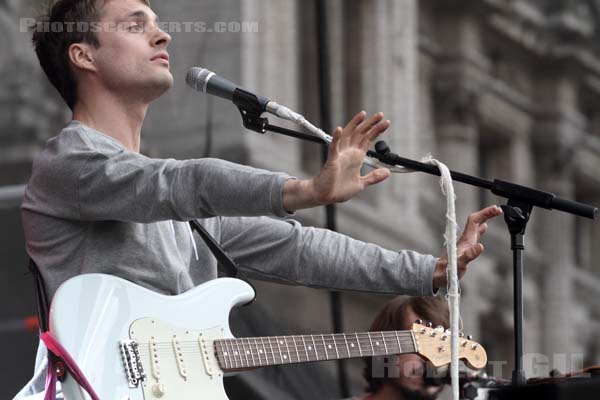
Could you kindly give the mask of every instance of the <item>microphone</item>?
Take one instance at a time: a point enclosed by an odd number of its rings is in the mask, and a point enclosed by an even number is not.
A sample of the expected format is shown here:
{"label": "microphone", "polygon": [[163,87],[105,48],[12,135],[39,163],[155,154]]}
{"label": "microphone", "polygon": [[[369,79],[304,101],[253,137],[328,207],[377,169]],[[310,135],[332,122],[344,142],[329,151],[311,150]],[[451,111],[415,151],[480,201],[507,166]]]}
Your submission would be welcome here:
{"label": "microphone", "polygon": [[[186,77],[186,83],[196,91],[203,92],[220,97],[227,100],[233,101],[235,92],[238,89],[249,92],[236,84],[206,69],[197,67],[193,67],[188,70]],[[262,111],[267,111],[267,104],[271,101],[263,96],[255,95],[258,100],[260,107]]]}
{"label": "microphone", "polygon": [[290,121],[297,124],[305,129],[309,132],[317,136],[327,143],[331,143],[332,137],[321,130],[309,122],[305,117],[282,105],[265,97],[254,94],[244,89],[240,86],[206,69],[198,67],[193,67],[188,70],[186,77],[186,83],[195,90],[217,96],[235,103],[234,98],[238,89],[256,97],[259,107],[261,111],[270,113],[282,119]]}

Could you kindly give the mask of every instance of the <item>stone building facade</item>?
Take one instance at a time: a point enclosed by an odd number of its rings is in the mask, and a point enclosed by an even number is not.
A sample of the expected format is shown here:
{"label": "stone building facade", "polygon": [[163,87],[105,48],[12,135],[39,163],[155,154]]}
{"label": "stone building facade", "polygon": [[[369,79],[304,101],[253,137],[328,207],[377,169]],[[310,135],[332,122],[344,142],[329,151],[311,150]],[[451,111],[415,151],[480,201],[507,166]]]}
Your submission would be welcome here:
{"label": "stone building facade", "polygon": [[[371,112],[382,110],[393,123],[386,140],[394,152],[417,160],[429,152],[453,169],[490,179],[499,178],[549,191],[561,196],[600,205],[600,86],[600,2],[596,0],[327,0],[332,120],[339,126],[361,108]],[[319,125],[315,1],[281,0],[174,1],[152,4],[163,21],[245,22],[258,22],[258,32],[171,32],[174,39],[170,49],[175,87],[152,106],[143,133],[143,151],[150,156],[184,158],[210,155],[306,177],[319,170],[320,147],[269,134],[244,133],[233,104],[193,93],[183,84],[186,69],[193,65],[204,66],[299,111]],[[600,362],[600,342],[595,334],[600,327],[600,270],[594,263],[600,256],[600,224],[558,212],[535,209],[528,228],[525,279],[525,353],[529,353],[528,376],[545,374],[550,366],[568,370]],[[30,16],[38,0],[0,0],[0,31],[3,35],[0,88],[0,185],[25,184],[33,154],[69,117],[53,89],[46,82],[28,43],[28,33],[19,32],[19,17]],[[337,208],[339,231],[390,248],[410,248],[435,254],[443,253],[444,202],[436,178],[421,174],[400,175]],[[497,369],[491,372],[509,377],[512,366],[512,263],[509,236],[502,220],[492,222],[485,240],[486,252],[461,283],[463,329],[484,344]],[[269,334],[328,332],[332,329],[327,291],[275,285],[257,282],[258,300],[254,308],[237,314],[234,322],[244,333]],[[251,372],[231,390],[245,389],[268,398],[286,398],[282,391],[297,393],[295,398],[336,398],[334,366],[327,363],[316,366],[289,367],[267,372]],[[388,297],[370,294],[342,293],[344,331],[366,330],[373,315]],[[456,186],[459,223],[472,211],[503,200],[457,182]],[[360,361],[349,362],[349,375],[353,393],[362,389]],[[322,209],[297,214],[305,224],[323,226],[324,216]],[[7,236],[12,241],[13,263],[23,259],[21,239]],[[0,273],[7,286],[20,266],[8,263]],[[16,316],[0,307],[0,319]]]}

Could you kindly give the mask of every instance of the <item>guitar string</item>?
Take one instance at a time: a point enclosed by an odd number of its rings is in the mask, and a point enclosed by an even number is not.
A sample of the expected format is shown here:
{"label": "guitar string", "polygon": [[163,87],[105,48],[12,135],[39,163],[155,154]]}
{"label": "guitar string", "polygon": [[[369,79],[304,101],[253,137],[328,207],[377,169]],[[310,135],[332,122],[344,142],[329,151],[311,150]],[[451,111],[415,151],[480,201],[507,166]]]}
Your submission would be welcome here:
{"label": "guitar string", "polygon": [[[331,345],[342,344],[342,353],[345,358],[354,358],[363,356],[362,345],[372,347],[370,338],[381,339],[384,343],[388,341],[394,346],[400,341],[400,351],[402,347],[411,349],[414,344],[412,337],[412,332],[400,331],[387,331],[376,333],[358,333],[351,336],[350,344],[360,335],[358,343],[359,348],[353,354],[348,351],[346,356],[343,352],[343,346],[347,344],[348,335],[342,334],[329,335],[313,342],[314,336],[304,335],[260,337],[254,338],[227,338],[214,340],[220,342],[220,347],[213,343],[216,356],[222,359],[218,363],[224,363],[226,368],[233,368],[258,364],[254,357],[259,359],[258,363],[263,365],[262,356],[264,356],[266,365],[281,363],[285,363],[283,355],[289,355],[288,363],[297,362],[325,360],[329,358],[326,347],[332,349]],[[142,345],[141,352],[149,357],[154,354],[164,357],[166,352],[167,356],[174,357],[176,352],[172,342],[156,342],[156,348],[152,350]],[[308,352],[308,347],[293,345],[290,350],[287,341],[303,337],[314,343],[310,352],[314,353],[314,360],[309,357],[305,360],[299,356],[301,351]],[[178,353],[183,353],[187,356],[200,353],[200,345],[195,341],[182,341],[177,343]],[[266,345],[272,348],[273,341],[284,342],[290,351],[286,352],[267,351]],[[317,353],[325,351],[325,358]],[[373,348],[373,355],[379,355]],[[292,359],[296,352],[296,362]],[[259,352],[262,345],[263,354]],[[248,355],[253,359],[251,364]],[[380,355],[389,355],[384,352]],[[323,339],[326,343],[320,343]],[[364,352],[369,353],[368,348]],[[238,351],[237,356],[234,351]],[[341,339],[345,342],[340,343]]]}
{"label": "guitar string", "polygon": [[[400,354],[404,354],[406,352],[386,351],[382,349],[372,354],[348,353],[343,353],[338,357],[325,358],[324,353],[320,355],[310,352],[308,359],[302,350],[297,352],[294,351],[278,353],[273,353],[268,351],[261,353],[255,352],[251,353],[243,353],[224,355],[223,351],[217,351],[217,359],[220,365],[227,364],[235,365],[240,364],[243,366],[280,364],[316,361],[322,361],[349,358],[358,358],[376,356],[388,356]],[[195,348],[191,355],[186,350],[181,353],[185,356],[198,356],[198,358],[202,358],[201,350]],[[175,358],[173,352],[167,352],[167,357],[163,356],[165,352],[158,352],[159,358]],[[149,358],[157,352],[140,352],[141,357]],[[247,357],[255,357],[251,360],[246,360]]]}
{"label": "guitar string", "polygon": [[[275,343],[273,342],[243,344],[237,344],[232,342],[226,343],[213,343],[213,348],[219,345],[223,348],[227,346],[235,349],[233,350],[248,349],[260,349]],[[294,345],[288,342],[288,346],[291,346],[294,351],[296,349],[304,351],[305,349],[309,351],[324,351],[326,347],[332,350],[335,345],[339,344],[338,349],[342,348],[342,352],[347,352],[345,344],[342,347],[340,343],[324,346],[323,344],[311,345]],[[150,344],[140,344],[139,351],[146,351],[150,352],[161,351],[174,351],[174,347],[172,344],[167,346],[156,346],[156,349],[150,349]],[[364,343],[358,346],[362,348],[350,346],[349,348],[353,350],[366,352],[371,349],[370,344]],[[192,345],[177,346],[178,349],[186,350],[199,349],[201,348],[200,344],[196,343]],[[400,346],[411,350],[414,346],[413,341],[400,340]],[[394,348],[398,346],[398,341],[397,341],[387,343],[390,348]],[[374,345],[378,348],[386,348],[381,344],[379,345]],[[277,352],[272,353],[287,353],[283,351]]]}
{"label": "guitar string", "polygon": [[[313,345],[312,338],[306,346],[302,343],[294,345],[290,339],[286,340],[281,340],[271,337],[271,340],[261,340],[257,337],[257,343],[253,343],[254,339],[250,342],[245,341],[243,342],[238,339],[217,339],[213,340],[213,345],[217,342],[233,347],[240,348],[248,347],[253,348],[277,343],[301,349],[312,347],[322,349],[334,349],[334,347],[346,348],[346,341],[342,340],[336,340],[326,339],[324,344],[320,337]],[[408,346],[413,347],[414,345],[412,338],[386,338],[380,342],[390,346],[397,345],[399,341],[402,346]],[[371,348],[371,341],[367,339],[359,339],[359,341],[353,340],[347,342],[350,347],[365,349]],[[186,349],[201,347],[199,341],[177,341],[177,348]],[[174,342],[154,342],[152,346],[158,350],[173,350]],[[138,342],[139,350],[151,346],[151,342]],[[376,346],[381,346],[376,344],[378,341],[376,340],[372,343]]]}
{"label": "guitar string", "polygon": [[[348,351],[344,353],[342,345],[342,357],[329,358],[324,344],[315,341],[313,346],[293,345],[291,350],[286,342],[289,352],[272,352],[267,350],[267,345],[272,348],[272,340],[265,342],[258,343],[258,340],[263,338],[272,339],[282,338],[286,341],[297,337],[302,339],[302,335],[278,337],[235,338],[217,339],[213,342],[219,342],[220,346],[213,345],[220,367],[226,369],[232,369],[256,366],[263,366],[322,361],[339,358],[357,358],[367,356],[382,356],[405,353],[400,351],[404,347],[413,351],[414,342],[405,338],[396,337],[395,333],[391,333],[394,337],[383,338],[390,341],[390,345],[394,346],[392,350],[395,350],[396,344],[400,343],[399,352],[391,351],[384,352],[382,346],[372,350],[373,354],[364,355],[360,348],[353,348],[353,352]],[[163,346],[155,351],[142,347],[140,353],[145,355],[149,358],[153,353],[163,357],[167,352],[167,358],[174,357],[175,352],[171,344],[166,352]],[[187,356],[192,355],[200,355],[200,347],[195,341],[193,348],[179,346],[179,350]],[[329,344],[333,342],[337,345],[339,341],[332,341],[331,337],[325,338]],[[237,355],[230,352],[233,351],[246,350],[247,352],[241,351]],[[307,347],[313,347],[309,353]],[[310,354],[305,358],[305,353]],[[365,343],[364,337],[361,343]],[[337,335],[335,338],[342,339]],[[261,346],[263,351],[259,352]],[[325,350],[325,357],[322,356]],[[365,352],[369,353],[368,348]]]}
{"label": "guitar string", "polygon": [[[232,340],[227,340],[219,339],[214,341],[213,342],[213,346],[221,345],[223,347],[228,346],[237,349],[246,348],[258,348],[272,345],[276,342],[280,344],[286,342],[282,341],[262,341],[259,343],[242,343]],[[345,347],[345,343],[337,342],[324,343],[318,343],[312,344],[312,340],[308,345],[300,344],[294,345],[288,342],[288,346],[299,349],[308,349],[312,351],[312,349],[324,350],[326,348],[331,349],[335,346],[339,345]],[[400,346],[414,347],[414,343],[412,340],[400,339],[402,340],[387,341],[387,345],[391,347],[400,344]],[[369,349],[372,347],[370,342],[362,341],[358,345],[354,342],[349,342],[350,348],[361,350],[365,348]],[[184,345],[178,345],[177,348],[184,349],[199,348],[202,346],[197,342],[189,342]],[[173,343],[153,346],[157,350],[173,350]],[[153,351],[150,347],[150,343],[139,343],[138,346],[139,350],[144,350]],[[374,344],[379,348],[381,345]]]}
{"label": "guitar string", "polygon": [[[214,346],[218,364],[223,369],[229,370],[257,366],[266,366],[297,363],[323,361],[330,359],[328,355],[324,345],[315,343],[314,348],[310,350],[310,356],[305,357],[308,353],[307,347],[295,345],[292,349],[288,352],[271,352],[266,349],[267,342],[257,343],[250,343],[247,337],[245,343],[239,343],[239,339],[217,339],[222,346]],[[397,351],[383,351],[383,348],[372,349],[373,353],[364,355],[361,349],[353,349],[354,353],[347,350],[346,354],[342,351],[342,356],[331,359],[342,358],[357,358],[367,356],[384,356],[405,353],[400,351],[404,347],[413,351],[414,341],[400,340],[400,346]],[[176,353],[174,348],[170,346],[167,350],[163,348],[155,350],[143,347],[140,350],[140,355],[150,358],[155,354],[160,357],[164,357],[167,352],[167,358],[174,358]],[[196,344],[192,349],[179,347],[177,352],[181,356],[185,355],[187,357],[195,355],[201,357],[200,347]],[[390,340],[394,350],[398,340]],[[235,354],[230,351],[246,350]],[[261,345],[263,352],[259,352]],[[250,345],[249,352],[246,346]],[[255,338],[249,338],[253,342]],[[272,342],[268,345],[272,348]],[[325,350],[325,357],[322,356]],[[229,350],[225,347],[229,345]]]}
{"label": "guitar string", "polygon": [[[318,352],[322,354],[326,351],[324,344],[318,344],[306,346],[302,345],[291,346],[290,351],[268,351],[267,346],[271,347],[273,342],[241,344],[237,344],[232,341],[225,343],[221,340],[220,346],[213,342],[214,352],[224,357],[245,357],[245,355],[254,355],[259,356],[263,354],[270,356],[289,354],[310,352],[310,354]],[[163,354],[174,355],[176,352],[172,345],[167,347],[162,346],[156,349],[151,349],[145,346],[139,348],[140,354],[148,355],[153,354],[165,355]],[[341,355],[356,353],[359,358],[362,353],[376,352],[384,350],[384,346],[379,345],[371,350],[370,344],[364,350],[354,346],[350,352],[342,348]],[[390,347],[395,351],[397,347],[399,352],[403,348],[414,352],[414,343],[411,341],[401,340],[398,347],[398,341],[388,343]],[[187,354],[192,353],[201,354],[201,347],[197,343],[193,346],[178,346],[178,350]],[[237,350],[238,354],[233,353]],[[328,347],[332,350],[334,348]]]}
{"label": "guitar string", "polygon": [[[332,341],[336,342],[341,341],[345,344],[345,341],[349,339],[355,341],[356,335],[367,336],[359,339],[364,341],[377,340],[378,336],[385,340],[396,341],[398,337],[404,340],[412,340],[413,336],[411,333],[399,332],[398,335],[392,331],[391,332],[385,331],[383,337],[380,333],[374,334],[365,333],[349,334],[341,336],[345,334],[335,334],[323,335],[319,334],[311,335],[274,336],[270,336],[251,338],[218,338],[213,340],[225,340],[234,342],[238,342],[244,340],[267,340],[270,338],[278,341],[285,341],[287,337],[290,341],[293,338],[303,338],[312,340],[313,336],[318,342],[327,341]],[[165,345],[172,346],[173,341],[168,342],[164,341],[156,341],[155,345]],[[181,344],[191,343],[196,344],[198,339],[194,340],[181,340],[177,342]],[[138,344],[148,344],[151,342],[138,342]]]}
{"label": "guitar string", "polygon": [[[257,347],[252,349],[220,348],[215,348],[213,351],[216,355],[233,359],[241,357],[245,357],[245,355],[261,357],[264,355],[271,357],[279,357],[285,355],[293,355],[301,358],[306,356],[307,351],[309,354],[309,358],[323,359],[336,358],[334,357],[329,357],[323,348],[316,349],[300,348],[291,348],[290,351],[271,351],[266,347],[263,349]],[[406,342],[402,347],[395,346],[387,351],[382,346],[373,350],[366,350],[360,351],[357,349],[353,349],[349,352],[344,350],[339,353],[341,357],[359,357],[376,355],[412,353],[417,351]],[[162,357],[175,357],[176,354],[180,354],[187,356],[202,355],[202,349],[198,348],[179,349],[176,353],[173,349],[150,350],[150,349],[141,350],[140,355],[149,357],[155,354]]]}
{"label": "guitar string", "polygon": [[[288,339],[275,337],[268,337],[264,338],[256,337],[256,343],[251,343],[255,340],[251,339],[252,342],[247,341],[243,342],[239,339],[232,339],[226,338],[213,340],[213,342],[219,341],[225,343],[226,341],[228,345],[238,347],[247,345],[256,346],[260,346],[263,342],[268,344],[281,343],[285,344],[292,339]],[[322,337],[314,341],[313,347],[317,347],[338,346],[338,345],[345,346],[347,341],[340,338],[335,339],[327,338],[326,337],[324,345]],[[408,343],[414,345],[412,337],[408,338],[394,337],[387,337],[380,341],[391,344],[397,343],[398,341]],[[200,343],[196,340],[192,341],[187,340],[185,341],[177,341],[178,348],[183,348],[198,347]],[[359,338],[358,343],[355,339],[348,341],[348,344],[357,343],[358,346],[363,347],[363,346],[370,347],[372,340],[363,338]],[[157,348],[172,348],[174,343],[173,341],[171,342],[153,342],[153,346]],[[150,346],[151,342],[138,342],[138,346]],[[307,347],[310,347],[313,342],[313,338],[305,337],[305,339],[309,339],[309,343]],[[375,342],[373,343],[377,343],[377,338],[374,338]]]}

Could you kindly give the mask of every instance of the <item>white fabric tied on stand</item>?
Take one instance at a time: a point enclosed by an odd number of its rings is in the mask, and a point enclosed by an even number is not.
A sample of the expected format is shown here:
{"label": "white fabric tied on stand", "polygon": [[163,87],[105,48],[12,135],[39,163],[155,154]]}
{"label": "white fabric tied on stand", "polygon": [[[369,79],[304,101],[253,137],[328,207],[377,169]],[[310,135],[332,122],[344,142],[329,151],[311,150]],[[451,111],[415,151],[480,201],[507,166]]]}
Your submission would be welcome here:
{"label": "white fabric tied on stand", "polygon": [[[440,185],[442,192],[446,197],[447,202],[446,221],[446,228],[444,236],[448,257],[448,265],[446,270],[447,282],[447,298],[450,314],[451,348],[451,375],[452,397],[455,400],[459,400],[460,396],[459,392],[459,334],[461,321],[460,316],[460,289],[457,268],[457,227],[455,203],[456,198],[450,172],[446,165],[435,159],[430,155],[428,155],[420,161],[427,164],[435,165],[440,171],[441,176],[440,181]],[[400,166],[391,166],[382,163],[377,160],[366,158],[365,164],[375,168],[381,167],[385,167],[394,173],[411,173],[416,171]]]}
{"label": "white fabric tied on stand", "polygon": [[446,270],[447,282],[447,298],[450,314],[451,346],[451,381],[453,400],[459,400],[459,344],[460,312],[459,308],[460,302],[460,290],[457,269],[457,228],[455,204],[456,197],[455,195],[450,172],[447,166],[429,156],[425,163],[429,163],[437,166],[441,173],[440,184],[441,189],[447,200],[446,227],[444,236],[448,257],[448,266]]}

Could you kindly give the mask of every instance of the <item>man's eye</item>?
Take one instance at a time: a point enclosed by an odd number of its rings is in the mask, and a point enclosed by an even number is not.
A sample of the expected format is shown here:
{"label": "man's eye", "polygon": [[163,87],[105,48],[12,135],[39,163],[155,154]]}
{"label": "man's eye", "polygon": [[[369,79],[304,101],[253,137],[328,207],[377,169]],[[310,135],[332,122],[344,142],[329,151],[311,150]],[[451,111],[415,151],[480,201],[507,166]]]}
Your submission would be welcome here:
{"label": "man's eye", "polygon": [[143,32],[144,28],[143,24],[138,24],[140,23],[133,25],[132,25],[128,27],[128,30],[132,32]]}

